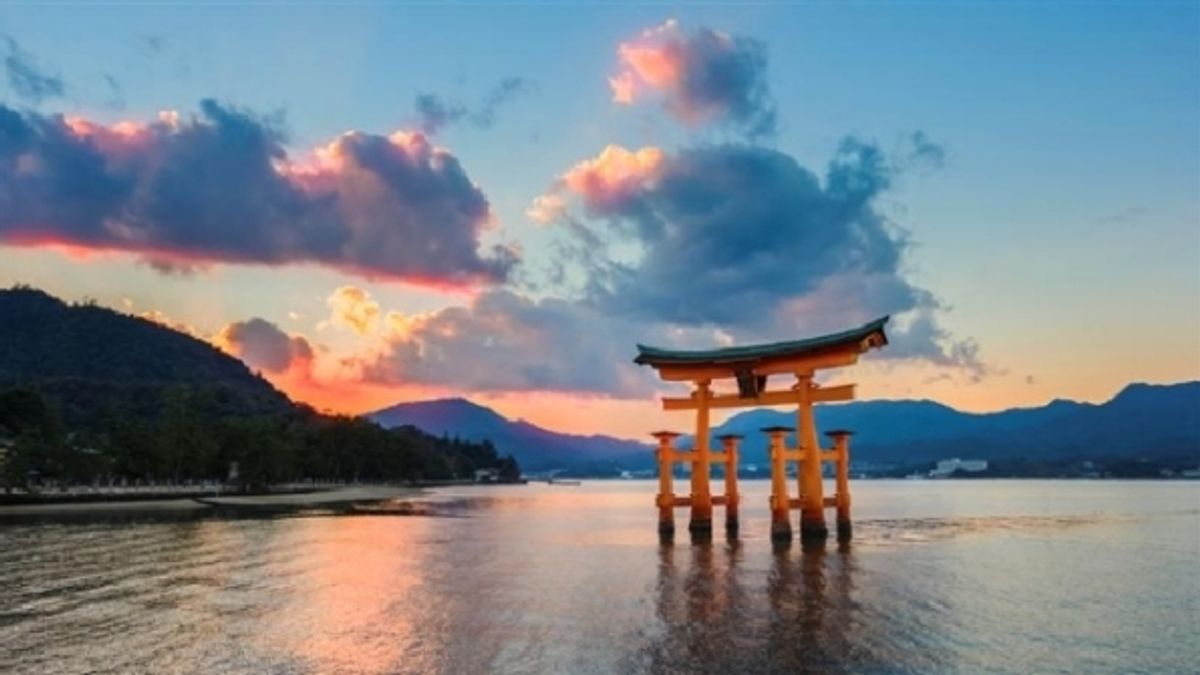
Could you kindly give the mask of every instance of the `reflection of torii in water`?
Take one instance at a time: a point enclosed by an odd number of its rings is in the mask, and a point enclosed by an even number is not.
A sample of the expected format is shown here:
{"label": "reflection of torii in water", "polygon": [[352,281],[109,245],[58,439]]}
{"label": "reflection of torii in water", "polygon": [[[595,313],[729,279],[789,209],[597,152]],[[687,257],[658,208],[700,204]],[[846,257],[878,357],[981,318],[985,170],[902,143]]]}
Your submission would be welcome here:
{"label": "reflection of torii in water", "polygon": [[[653,366],[664,381],[693,383],[695,389],[688,398],[663,398],[663,410],[697,410],[694,450],[683,453],[672,447],[676,432],[657,432],[660,490],[657,499],[660,533],[668,537],[674,533],[673,507],[691,506],[689,530],[698,535],[711,534],[713,505],[725,505],[727,529],[737,529],[737,447],[740,437],[723,437],[723,452],[710,452],[710,410],[715,409],[787,405],[797,405],[796,447],[786,447],[787,426],[764,429],[770,438],[772,538],[778,541],[791,540],[790,508],[801,509],[801,540],[824,540],[828,535],[824,517],[824,507],[837,507],[838,538],[847,541],[851,534],[848,462],[848,431],[830,431],[835,447],[823,450],[818,445],[813,413],[814,403],[853,400],[854,384],[822,388],[813,381],[817,370],[854,365],[862,353],[888,344],[884,328],[887,316],[854,329],[804,340],[702,351],[678,351],[639,345],[635,363]],[[691,463],[691,496],[675,497],[672,486],[673,463]],[[726,464],[726,495],[713,497],[709,492],[710,465],[715,462]],[[837,495],[829,500],[824,499],[821,466],[826,461],[836,463]],[[786,462],[798,462],[798,498],[794,500],[787,495]],[[769,376],[794,374],[797,383],[788,390],[767,390]],[[735,380],[737,393],[713,392],[713,381]]]}
{"label": "reflection of torii in water", "polygon": [[[744,561],[740,540],[734,538],[719,546],[710,541],[693,544],[682,558],[672,542],[660,544],[655,604],[657,618],[663,630],[652,638],[643,652],[645,660],[626,669],[651,672],[744,673],[772,672],[789,673],[838,671],[848,663],[867,671],[887,671],[887,663],[879,662],[869,646],[873,640],[886,639],[890,617],[872,620],[872,614],[854,599],[856,563],[847,545],[835,556],[827,555],[822,546],[797,556],[792,546],[780,545],[768,554],[751,554],[749,564]],[[752,582],[765,575],[765,589]]]}

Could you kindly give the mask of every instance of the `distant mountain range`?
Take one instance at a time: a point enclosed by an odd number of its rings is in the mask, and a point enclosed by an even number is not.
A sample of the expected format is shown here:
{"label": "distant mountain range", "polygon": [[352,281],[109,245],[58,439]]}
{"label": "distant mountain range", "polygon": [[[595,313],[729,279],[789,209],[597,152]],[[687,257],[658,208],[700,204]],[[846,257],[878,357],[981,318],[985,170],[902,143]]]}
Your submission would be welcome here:
{"label": "distant mountain range", "polygon": [[648,444],[601,435],[574,435],[551,431],[524,421],[510,420],[490,409],[461,398],[452,398],[399,404],[367,415],[371,419],[386,427],[410,425],[436,436],[448,436],[474,441],[490,440],[501,454],[513,454],[524,470],[534,472],[569,468],[576,472],[606,474],[625,468],[646,468],[652,465]]}
{"label": "distant mountain range", "polygon": [[[856,460],[885,463],[909,463],[933,461],[950,457],[989,459],[1025,458],[1036,459],[1059,459],[1078,457],[1196,456],[1200,462],[1200,381],[1168,385],[1131,384],[1106,403],[1092,404],[1057,399],[1042,407],[1012,409],[990,413],[965,413],[932,401],[894,400],[865,401],[816,407],[817,429],[853,429],[852,453]],[[738,433],[745,435],[742,456],[747,463],[766,462],[766,442],[760,428],[775,425],[795,426],[795,413],[771,410],[752,410],[735,415],[715,430],[715,434]]]}
{"label": "distant mountain range", "polygon": [[[952,457],[992,459],[1052,459],[1110,457],[1200,457],[1200,381],[1168,385],[1131,384],[1105,404],[1091,404],[1057,399],[1044,406],[987,413],[965,413],[935,402],[923,400],[875,400],[817,407],[818,430],[841,428],[855,430],[851,451],[855,461],[883,464],[914,464]],[[652,445],[604,436],[579,436],[554,432],[523,421],[512,421],[483,406],[460,398],[400,404],[368,415],[385,426],[412,425],[436,435],[449,435],[471,440],[490,439],[502,453],[513,453],[527,470],[567,469],[582,473],[609,473],[616,469],[637,470],[652,467]],[[736,433],[743,434],[742,464],[766,465],[766,442],[760,428],[776,425],[795,426],[795,413],[757,408],[737,414],[713,430],[713,435]],[[680,413],[679,430],[686,430],[693,422],[690,416]],[[684,437],[680,445],[690,447],[691,439]]]}

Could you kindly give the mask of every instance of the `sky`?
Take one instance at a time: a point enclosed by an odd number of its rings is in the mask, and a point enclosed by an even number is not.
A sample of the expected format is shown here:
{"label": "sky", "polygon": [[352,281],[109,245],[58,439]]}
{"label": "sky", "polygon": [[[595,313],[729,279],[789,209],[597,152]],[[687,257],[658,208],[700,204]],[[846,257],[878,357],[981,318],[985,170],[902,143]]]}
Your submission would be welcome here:
{"label": "sky", "polygon": [[553,429],[639,438],[655,428],[689,428],[691,420],[661,412],[656,397],[682,393],[632,364],[636,342],[691,349],[792,339],[849,328],[888,314],[890,345],[826,381],[858,383],[859,398],[924,398],[973,412],[1043,404],[1056,397],[1103,402],[1130,382],[1176,382],[1200,377],[1200,2],[663,3],[277,4],[72,3],[0,6],[0,286],[31,284],[72,302],[88,300],[184,330],[238,357],[294,398],[320,409],[357,414],[407,400],[459,395]]}

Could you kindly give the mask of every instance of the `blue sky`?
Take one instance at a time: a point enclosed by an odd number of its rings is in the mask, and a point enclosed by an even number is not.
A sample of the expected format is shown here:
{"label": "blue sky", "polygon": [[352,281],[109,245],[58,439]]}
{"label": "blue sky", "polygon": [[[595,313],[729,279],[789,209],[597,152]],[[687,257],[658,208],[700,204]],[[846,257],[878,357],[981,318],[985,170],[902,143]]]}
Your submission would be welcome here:
{"label": "blue sky", "polygon": [[[500,107],[490,128],[457,123],[435,136],[488,197],[497,226],[483,240],[519,242],[526,270],[555,257],[554,232],[530,220],[524,211],[557,177],[610,144],[667,149],[745,142],[727,125],[682,126],[652,102],[616,106],[606,80],[618,70],[617,45],[673,17],[684,32],[705,28],[762,42],[767,54],[766,80],[778,111],[778,134],[760,142],[819,174],[846,135],[861,137],[890,152],[919,130],[946,150],[943,165],[905,171],[877,205],[914,243],[903,256],[903,277],[939,298],[938,325],[958,338],[975,340],[991,372],[984,384],[891,365],[875,375],[879,396],[927,396],[975,409],[1040,402],[1055,395],[1103,399],[1130,379],[1175,380],[1200,376],[1200,3],[870,3],[695,5],[481,4],[445,7],[372,4],[277,6],[118,4],[3,7],[0,27],[43,72],[62,78],[64,95],[34,103],[0,86],[0,103],[45,114],[67,113],[103,123],[150,120],[163,108],[190,115],[207,97],[263,115],[280,114],[289,150],[300,154],[349,130],[386,134],[415,125],[414,97],[427,92],[474,107],[504,78],[523,77],[529,88]],[[129,258],[82,259],[39,248],[0,247],[0,283],[27,281],[73,298],[92,296],[116,307],[126,299],[212,332],[226,323],[261,316],[338,350],[353,351],[357,336],[317,325],[333,288],[350,284],[367,289],[383,308],[411,314],[469,303],[471,296],[361,278],[327,267],[222,265],[201,275],[164,277]],[[289,325],[288,311],[307,318]]]}

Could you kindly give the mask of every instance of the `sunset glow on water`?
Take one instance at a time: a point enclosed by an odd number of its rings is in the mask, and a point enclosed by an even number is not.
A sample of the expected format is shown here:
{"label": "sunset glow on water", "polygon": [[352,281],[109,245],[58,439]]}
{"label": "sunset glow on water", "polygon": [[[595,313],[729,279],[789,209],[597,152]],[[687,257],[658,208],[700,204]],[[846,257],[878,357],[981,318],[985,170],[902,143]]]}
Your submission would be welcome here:
{"label": "sunset glow on water", "polygon": [[990,482],[859,482],[855,542],[806,553],[797,545],[775,550],[767,537],[766,482],[748,481],[741,537],[693,545],[685,535],[668,546],[657,541],[649,482],[590,482],[580,487],[539,485],[443,490],[433,498],[443,515],[432,517],[357,516],[165,521],[152,518],[1,526],[7,546],[0,555],[9,590],[0,601],[0,655],[10,672],[81,672],[494,673],[747,672],[1185,672],[1193,663],[1200,589],[1193,562],[1200,551],[1200,495],[1191,483],[1008,481]]}

